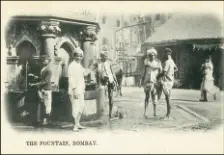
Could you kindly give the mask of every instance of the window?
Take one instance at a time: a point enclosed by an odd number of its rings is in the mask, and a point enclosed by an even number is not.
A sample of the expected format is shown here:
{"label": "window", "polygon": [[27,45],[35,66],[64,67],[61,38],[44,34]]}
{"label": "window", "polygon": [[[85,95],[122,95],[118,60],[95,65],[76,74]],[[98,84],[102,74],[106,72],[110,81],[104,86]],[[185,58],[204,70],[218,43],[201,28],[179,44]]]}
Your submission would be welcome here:
{"label": "window", "polygon": [[116,26],[119,27],[120,27],[120,20],[117,20],[116,22]]}
{"label": "window", "polygon": [[104,15],[102,19],[102,24],[106,24],[106,17]]}
{"label": "window", "polygon": [[161,17],[160,14],[156,14],[155,20],[160,20]]}

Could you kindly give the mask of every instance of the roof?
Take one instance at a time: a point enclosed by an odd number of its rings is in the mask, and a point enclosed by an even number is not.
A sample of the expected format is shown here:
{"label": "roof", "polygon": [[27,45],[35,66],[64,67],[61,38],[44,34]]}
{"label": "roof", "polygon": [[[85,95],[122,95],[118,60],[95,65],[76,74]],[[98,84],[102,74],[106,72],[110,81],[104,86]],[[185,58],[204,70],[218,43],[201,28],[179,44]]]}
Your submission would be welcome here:
{"label": "roof", "polygon": [[19,19],[34,20],[45,19],[56,20],[60,20],[61,22],[66,21],[68,21],[76,23],[81,23],[89,25],[97,25],[99,29],[100,27],[98,22],[96,22],[96,16],[94,15],[78,13],[77,12],[69,11],[65,12],[67,11],[59,12],[61,11],[44,11],[44,13],[33,11],[34,12],[26,13],[20,13],[13,16],[12,17],[12,18]]}
{"label": "roof", "polygon": [[166,23],[157,29],[147,40],[143,45],[150,45],[159,44],[170,43],[178,41],[190,40],[205,39],[222,39],[224,38],[223,29],[223,16],[217,16],[209,14],[188,14],[178,13],[173,15],[173,17],[169,19]]}

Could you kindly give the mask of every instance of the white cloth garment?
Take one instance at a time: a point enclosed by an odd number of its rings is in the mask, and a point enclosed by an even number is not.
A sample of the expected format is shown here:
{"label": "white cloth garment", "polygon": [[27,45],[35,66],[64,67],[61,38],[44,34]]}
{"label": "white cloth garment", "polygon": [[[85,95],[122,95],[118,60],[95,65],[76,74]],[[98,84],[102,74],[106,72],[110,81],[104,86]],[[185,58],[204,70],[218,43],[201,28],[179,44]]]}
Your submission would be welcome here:
{"label": "white cloth garment", "polygon": [[163,70],[162,69],[162,66],[160,61],[158,60],[149,61],[147,58],[144,62],[145,68],[146,66],[145,70],[144,85],[144,91],[150,95],[151,95],[153,103],[153,104],[157,104],[158,96],[158,89],[159,85],[157,83],[157,77],[159,73],[159,71]]}
{"label": "white cloth garment", "polygon": [[77,118],[78,114],[82,114],[84,112],[85,108],[84,93],[80,94],[78,97],[78,99],[76,99],[72,96],[74,95],[69,95],[70,100],[71,102],[72,110],[72,114],[73,118]]}
{"label": "white cloth garment", "polygon": [[204,76],[205,80],[214,80],[213,75],[213,65],[211,61],[210,61],[208,62],[207,62],[204,64],[205,70],[204,69],[205,77]]}
{"label": "white cloth garment", "polygon": [[40,94],[43,99],[43,102],[45,106],[45,112],[46,114],[50,114],[51,113],[52,105],[52,91],[50,90],[42,90],[41,89]]}
{"label": "white cloth garment", "polygon": [[213,65],[211,61],[207,62],[204,65],[205,68],[204,73],[205,74],[203,80],[201,84],[201,91],[203,91],[201,92],[206,91],[212,94],[216,94],[219,90],[219,88],[214,85],[213,70]]}
{"label": "white cloth garment", "polygon": [[174,72],[175,68],[177,68],[175,63],[174,63],[173,59],[169,59],[165,61],[163,65],[163,70],[166,71],[166,75],[169,79],[170,81],[174,82]]}
{"label": "white cloth garment", "polygon": [[[69,95],[72,107],[72,112],[73,118],[76,118],[80,112],[81,115],[82,114],[85,108],[85,103],[84,98],[85,88],[84,71],[85,71],[83,67],[78,63],[75,61],[74,61],[69,65],[68,69],[68,73],[69,87]],[[78,96],[77,100],[73,95],[73,89],[74,89],[76,94]]]}
{"label": "white cloth garment", "polygon": [[163,70],[166,71],[165,79],[161,80],[161,84],[163,85],[163,91],[166,95],[170,96],[171,94],[171,90],[174,84],[174,71],[176,67],[177,69],[176,65],[172,59],[171,58],[167,60],[166,60],[163,65]]}
{"label": "white cloth garment", "polygon": [[112,72],[111,71],[111,67],[110,69],[111,65],[110,63],[108,60],[104,62],[103,65],[107,76],[108,76],[110,84],[111,83],[115,82],[114,81],[114,78]]}
{"label": "white cloth garment", "polygon": [[75,89],[76,93],[77,94],[81,94],[85,92],[85,86],[84,73],[85,71],[81,64],[80,64],[75,61],[71,62],[68,68],[68,75],[69,87],[69,91],[68,93],[72,95],[73,95],[73,89]]}
{"label": "white cloth garment", "polygon": [[148,59],[145,59],[144,64],[146,68],[145,72],[144,83],[151,82],[156,83],[157,81],[157,77],[159,73],[159,70],[162,70],[162,66],[160,61],[158,60],[149,61]]}

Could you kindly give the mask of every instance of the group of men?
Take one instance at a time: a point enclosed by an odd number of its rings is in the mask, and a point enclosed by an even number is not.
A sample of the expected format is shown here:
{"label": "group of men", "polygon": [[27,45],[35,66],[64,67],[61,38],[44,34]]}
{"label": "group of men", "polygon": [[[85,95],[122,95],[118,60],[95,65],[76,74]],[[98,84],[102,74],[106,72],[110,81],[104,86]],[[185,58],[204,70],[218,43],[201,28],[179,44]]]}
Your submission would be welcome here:
{"label": "group of men", "polygon": [[159,100],[162,93],[163,92],[164,92],[167,105],[167,108],[166,119],[169,119],[171,108],[170,104],[171,90],[174,84],[174,74],[178,69],[171,56],[173,51],[169,48],[165,48],[165,53],[163,65],[162,66],[161,61],[156,58],[157,56],[157,51],[153,48],[152,48],[148,50],[147,49],[146,58],[144,62],[145,67],[142,79],[140,79],[144,82],[140,82],[144,85],[145,98],[144,117],[147,117],[147,109],[149,101],[150,96],[151,96],[153,105],[154,116],[156,116],[156,106],[158,102],[158,98]]}
{"label": "group of men", "polygon": [[[77,132],[81,129],[87,128],[81,125],[80,124],[80,120],[85,108],[84,94],[86,85],[85,84],[85,77],[90,74],[90,70],[84,68],[81,64],[84,54],[82,50],[79,47],[74,50],[73,55],[74,60],[69,64],[68,69],[68,90],[69,98],[71,102],[73,122],[74,124],[73,131]],[[45,125],[50,123],[50,117],[52,109],[52,87],[51,82],[52,76],[51,59],[49,56],[45,55],[46,56],[42,56],[42,64],[44,65],[41,70],[40,77],[32,74],[28,76],[32,76],[37,79],[41,79],[35,83],[30,83],[29,86],[38,88],[38,95],[44,108],[43,110],[44,115],[42,120],[42,124]],[[97,69],[100,74],[100,84],[107,86],[109,91],[113,91],[117,84],[116,76],[113,72],[110,62],[107,59],[107,52],[101,52],[101,63],[97,64],[98,69]],[[109,117],[113,117],[112,116],[113,101],[111,101],[109,105]],[[112,93],[109,94],[109,100],[112,100]]]}
{"label": "group of men", "polygon": [[[150,94],[152,97],[154,109],[154,115],[156,115],[156,108],[157,100],[159,99],[162,92],[163,91],[165,95],[167,104],[167,118],[170,114],[170,100],[171,90],[173,86],[174,82],[174,72],[177,71],[177,67],[171,57],[172,51],[168,48],[165,49],[165,60],[162,67],[161,63],[156,57],[158,52],[153,48],[148,50],[147,51],[147,56],[144,62],[145,66],[144,74],[142,80],[143,80],[145,95],[146,93],[145,104],[145,109],[144,116],[147,117],[147,110]],[[68,66],[68,92],[71,103],[73,120],[74,125],[73,129],[76,133],[81,129],[87,128],[81,125],[80,124],[80,120],[85,108],[84,94],[85,92],[85,78],[90,72],[89,70],[84,68],[81,64],[84,54],[80,48],[76,48],[73,53],[74,59]],[[44,111],[43,124],[48,124],[50,120],[50,116],[52,109],[52,97],[51,80],[52,76],[51,59],[49,56],[43,56],[43,64],[45,66],[41,69],[40,78],[39,82],[29,84],[32,87],[37,87],[39,96],[44,106]],[[97,66],[97,73],[99,74],[97,80],[99,85],[107,86],[109,95],[109,118],[113,117],[112,116],[113,102],[113,92],[117,85],[117,80],[112,68],[110,62],[107,58],[107,52],[100,52],[101,59]]]}

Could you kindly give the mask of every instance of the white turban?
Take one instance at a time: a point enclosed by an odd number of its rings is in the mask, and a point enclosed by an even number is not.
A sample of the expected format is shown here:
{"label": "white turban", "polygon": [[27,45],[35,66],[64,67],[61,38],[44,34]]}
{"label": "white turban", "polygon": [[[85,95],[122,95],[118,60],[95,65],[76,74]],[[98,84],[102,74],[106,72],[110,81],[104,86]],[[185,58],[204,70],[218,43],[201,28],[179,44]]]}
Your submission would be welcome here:
{"label": "white turban", "polygon": [[74,50],[74,54],[81,54],[83,57],[84,54],[82,49],[78,47]]}
{"label": "white turban", "polygon": [[148,50],[147,51],[147,55],[154,55],[152,54],[157,55],[157,53],[156,49],[152,48]]}

